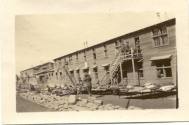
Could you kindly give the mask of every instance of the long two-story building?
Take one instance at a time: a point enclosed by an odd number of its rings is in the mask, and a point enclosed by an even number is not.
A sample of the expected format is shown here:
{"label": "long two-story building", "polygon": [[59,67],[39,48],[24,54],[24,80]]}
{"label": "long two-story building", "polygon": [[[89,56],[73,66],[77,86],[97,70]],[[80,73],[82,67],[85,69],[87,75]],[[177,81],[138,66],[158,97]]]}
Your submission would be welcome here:
{"label": "long two-story building", "polygon": [[[65,79],[65,75],[69,75],[73,81],[77,83],[80,78],[82,79],[84,72],[89,72],[92,78],[92,82],[93,86],[101,84],[114,84],[137,85],[142,85],[146,82],[149,82],[159,84],[176,84],[176,46],[176,42],[175,29],[176,19],[171,19],[130,33],[109,40],[96,45],[91,46],[74,52],[54,59],[54,77],[59,84],[65,84],[69,81]],[[123,52],[125,46],[125,52]]]}
{"label": "long two-story building", "polygon": [[[74,84],[78,83],[80,79],[82,79],[85,72],[88,72],[92,78],[92,82],[93,86],[96,86],[106,84],[134,85],[142,85],[146,82],[156,83],[161,85],[166,84],[176,84],[176,80],[177,78],[176,74],[177,70],[176,39],[175,30],[176,19],[174,18],[142,29],[111,39],[92,46],[88,47],[54,59],[53,70],[46,75],[49,78],[44,82],[51,83],[61,85],[70,84]],[[35,72],[42,81],[44,73]]]}

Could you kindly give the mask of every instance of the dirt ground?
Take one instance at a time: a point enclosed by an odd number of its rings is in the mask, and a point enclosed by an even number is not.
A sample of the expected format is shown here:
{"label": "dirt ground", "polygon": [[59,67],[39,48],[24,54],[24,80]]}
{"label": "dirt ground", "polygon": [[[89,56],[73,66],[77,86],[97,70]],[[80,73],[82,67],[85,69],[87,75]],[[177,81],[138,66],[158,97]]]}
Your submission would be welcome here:
{"label": "dirt ground", "polygon": [[[129,103],[129,106],[134,106],[139,107],[143,109],[175,109],[176,107],[176,98],[175,94],[174,96],[163,97],[159,98],[143,99],[125,99],[121,97],[114,95],[97,95],[97,96],[95,95],[98,99],[103,100],[104,104],[108,104],[109,102],[109,104],[118,105],[125,108]],[[86,95],[81,95],[81,97],[85,98],[88,96]]]}
{"label": "dirt ground", "polygon": [[18,95],[16,97],[16,111],[19,112],[42,112],[52,111],[54,110],[50,109],[47,108],[32,102],[24,99],[22,98]]}

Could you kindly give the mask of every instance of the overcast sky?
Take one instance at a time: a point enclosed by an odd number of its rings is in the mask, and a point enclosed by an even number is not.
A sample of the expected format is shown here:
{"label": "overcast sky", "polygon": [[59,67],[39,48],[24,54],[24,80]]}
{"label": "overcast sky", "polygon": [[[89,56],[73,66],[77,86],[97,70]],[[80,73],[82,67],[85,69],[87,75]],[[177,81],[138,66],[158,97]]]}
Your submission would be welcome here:
{"label": "overcast sky", "polygon": [[174,17],[174,15],[169,13],[160,13],[160,17],[158,17],[156,12],[151,12],[149,13],[146,12],[142,13],[96,13],[91,14],[87,13],[78,14],[44,15],[24,15],[16,16],[15,21],[15,25],[16,59],[16,72],[19,73],[20,71],[45,62],[51,61],[55,58],[83,48],[84,46],[84,42],[88,40],[88,46],[90,46],[121,35],[152,25],[161,21],[169,19]]}

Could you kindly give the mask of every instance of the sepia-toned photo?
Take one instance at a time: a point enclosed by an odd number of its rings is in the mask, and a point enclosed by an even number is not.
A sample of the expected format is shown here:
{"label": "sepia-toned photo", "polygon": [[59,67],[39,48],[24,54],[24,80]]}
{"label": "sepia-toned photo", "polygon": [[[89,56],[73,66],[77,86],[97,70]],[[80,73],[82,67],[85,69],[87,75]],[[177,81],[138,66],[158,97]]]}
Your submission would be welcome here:
{"label": "sepia-toned photo", "polygon": [[97,0],[40,0],[36,1],[30,0],[3,0],[1,9],[0,30],[0,41],[2,41],[2,49],[0,71],[1,83],[2,105],[2,120],[3,124],[87,124],[129,124],[142,123],[165,122],[179,122],[188,121],[189,105],[188,91],[189,87],[188,81],[189,61],[188,57],[189,53],[189,15],[188,10],[189,0],[177,0],[173,1],[169,0]]}
{"label": "sepia-toned photo", "polygon": [[16,83],[16,112],[57,112],[80,111],[102,111],[125,110],[171,109],[179,109],[179,102],[177,76],[177,59],[176,24],[177,20],[174,14],[166,12],[124,12],[122,13],[95,13],[65,14],[29,15],[15,15],[15,37]]}

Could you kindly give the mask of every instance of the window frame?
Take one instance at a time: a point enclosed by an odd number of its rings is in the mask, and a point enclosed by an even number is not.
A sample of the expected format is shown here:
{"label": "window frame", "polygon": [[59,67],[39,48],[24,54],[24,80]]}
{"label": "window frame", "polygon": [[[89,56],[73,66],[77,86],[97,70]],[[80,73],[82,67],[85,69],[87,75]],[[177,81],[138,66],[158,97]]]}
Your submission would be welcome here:
{"label": "window frame", "polygon": [[[137,67],[138,65],[137,74],[138,72],[138,76],[141,80],[141,78],[144,78],[144,70],[143,63],[145,62],[142,61],[140,62],[136,62],[138,63]],[[141,73],[142,75],[143,76],[140,75]],[[140,67],[139,65],[140,63]]]}
{"label": "window frame", "polygon": [[[170,45],[169,44],[169,40],[168,29],[166,25],[164,26],[160,26],[154,28],[154,29],[153,28],[151,32],[152,36],[152,40],[153,40],[152,44],[154,48],[162,47]],[[163,41],[162,37],[167,37],[167,42],[165,43],[164,41],[164,45],[162,41]],[[155,39],[158,38],[159,39],[159,43],[157,46],[155,43]],[[158,34],[154,34],[154,30],[156,29],[158,29]],[[166,29],[166,33],[161,32],[163,31],[162,28],[165,27]]]}
{"label": "window frame", "polygon": [[107,58],[108,58],[108,54],[107,45],[105,44],[103,45],[104,49],[104,57]]}
{"label": "window frame", "polygon": [[92,49],[93,55],[93,59],[96,60],[97,58],[96,52],[95,48]]}
{"label": "window frame", "polygon": [[[161,66],[157,66],[157,61],[162,61],[160,60],[155,60],[156,72],[158,72],[158,70],[163,70],[163,78],[162,76],[160,77],[157,76],[157,78],[161,79],[166,78],[172,78],[173,76],[172,68],[171,64],[171,59],[167,59],[170,61],[169,64],[171,65],[165,66],[166,64],[163,62],[159,63],[163,65]],[[167,76],[166,69],[170,69],[171,72],[171,76]]]}
{"label": "window frame", "polygon": [[84,50],[83,55],[84,53],[83,58],[84,56],[84,61],[87,61],[86,52],[86,50]]}
{"label": "window frame", "polygon": [[99,79],[98,68],[99,67],[95,67],[94,69],[93,67],[93,71],[95,79]]}
{"label": "window frame", "polygon": [[74,54],[76,55],[76,61],[80,60],[79,59],[79,54],[78,53]]}

